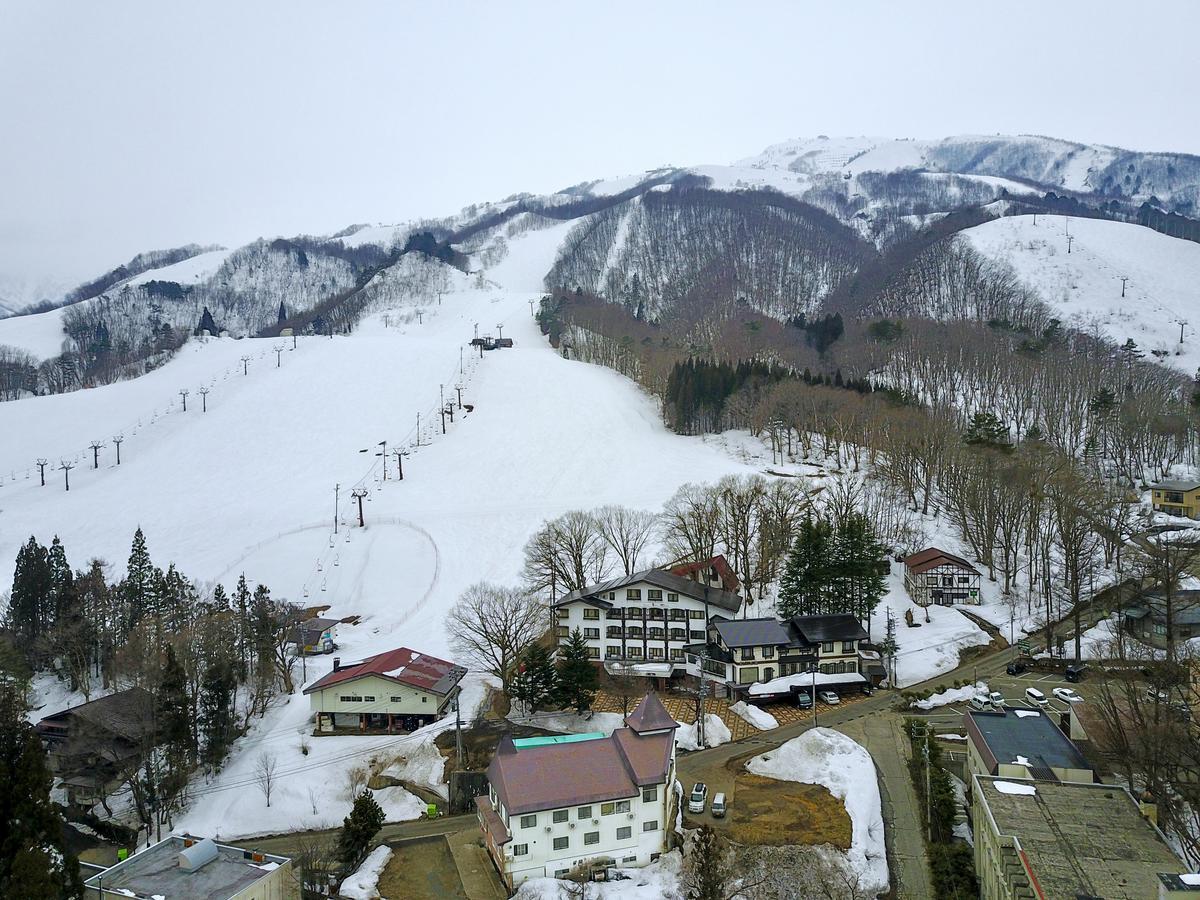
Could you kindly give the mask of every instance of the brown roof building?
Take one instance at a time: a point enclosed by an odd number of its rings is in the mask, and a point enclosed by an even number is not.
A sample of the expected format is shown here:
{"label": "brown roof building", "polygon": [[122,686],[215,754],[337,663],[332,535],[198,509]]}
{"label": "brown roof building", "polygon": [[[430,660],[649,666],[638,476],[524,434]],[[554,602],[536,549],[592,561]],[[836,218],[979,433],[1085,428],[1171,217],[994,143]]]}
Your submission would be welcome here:
{"label": "brown roof building", "polygon": [[906,591],[915,603],[925,606],[932,604],[949,605],[956,603],[979,604],[981,572],[966,559],[931,546],[904,559]]}
{"label": "brown roof building", "polygon": [[677,725],[655,695],[649,693],[610,736],[599,733],[513,740],[509,735],[502,738],[488,770],[489,795],[476,799],[480,825],[494,862],[510,890],[530,877],[559,876],[582,864],[602,861],[614,865],[637,866],[649,864],[666,850],[674,806],[674,731]]}

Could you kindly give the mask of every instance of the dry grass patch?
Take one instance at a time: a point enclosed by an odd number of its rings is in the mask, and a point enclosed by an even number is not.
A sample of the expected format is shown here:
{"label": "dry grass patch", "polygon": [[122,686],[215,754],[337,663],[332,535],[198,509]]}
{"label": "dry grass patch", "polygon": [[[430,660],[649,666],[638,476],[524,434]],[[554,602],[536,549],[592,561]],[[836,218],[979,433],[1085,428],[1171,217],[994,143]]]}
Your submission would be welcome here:
{"label": "dry grass patch", "polygon": [[381,897],[415,900],[466,900],[467,896],[463,889],[453,858],[444,837],[439,836],[433,839],[410,841],[393,847],[393,855],[381,875],[377,888]]}
{"label": "dry grass patch", "polygon": [[851,820],[843,804],[822,786],[795,782],[780,781],[767,777],[744,773],[736,776],[734,794],[729,809],[729,837],[740,844],[777,846],[830,844],[842,850],[850,849],[852,834]]}

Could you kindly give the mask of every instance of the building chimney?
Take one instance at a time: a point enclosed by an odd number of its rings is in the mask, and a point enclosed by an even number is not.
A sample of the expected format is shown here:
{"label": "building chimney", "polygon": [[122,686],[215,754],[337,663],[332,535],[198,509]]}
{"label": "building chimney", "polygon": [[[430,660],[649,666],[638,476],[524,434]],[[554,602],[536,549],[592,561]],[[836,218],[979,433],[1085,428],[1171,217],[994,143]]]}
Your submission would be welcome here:
{"label": "building chimney", "polygon": [[340,668],[340,657],[334,657],[333,662],[333,672],[338,672]]}

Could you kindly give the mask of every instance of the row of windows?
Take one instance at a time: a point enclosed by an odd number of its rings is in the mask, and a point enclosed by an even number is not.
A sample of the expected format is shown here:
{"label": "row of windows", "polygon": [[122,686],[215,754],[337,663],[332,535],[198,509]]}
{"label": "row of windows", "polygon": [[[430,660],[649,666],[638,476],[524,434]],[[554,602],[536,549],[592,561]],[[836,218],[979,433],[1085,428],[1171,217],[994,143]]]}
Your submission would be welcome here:
{"label": "row of windows", "polygon": [[[740,649],[740,661],[750,661],[756,658],[755,647],[745,647]],[[775,655],[775,647],[771,646],[758,647],[760,659],[773,659]],[[856,648],[856,641],[841,641],[841,653],[845,654],[854,653]],[[821,644],[821,652],[827,654],[834,654],[836,642],[830,641]]]}
{"label": "row of windows", "polygon": [[[600,816],[606,816],[629,812],[631,808],[631,800],[619,800],[600,804]],[[656,802],[658,798],[658,785],[642,788],[642,802],[647,803]],[[536,827],[539,814],[533,813],[520,816],[520,826],[522,829]],[[576,807],[576,819],[581,820],[591,819],[593,815],[594,804]],[[552,822],[557,823],[567,822],[570,817],[570,810],[566,809],[552,811]]]}
{"label": "row of windows", "polygon": [[[570,849],[570,836],[553,837],[553,851],[559,851]],[[629,840],[632,836],[632,826],[622,826],[616,830],[616,840]],[[585,832],[583,843],[586,846],[598,844],[600,839],[599,832]],[[513,851],[513,856],[524,856],[528,854],[528,843],[514,844]],[[659,827],[657,820],[651,820],[643,823],[642,829],[644,833],[657,831]]]}
{"label": "row of windows", "polygon": [[[661,628],[653,628],[643,629],[637,626],[630,626],[625,629],[611,625],[606,631],[606,638],[620,638],[624,636],[637,639],[646,638],[656,640],[668,639],[678,641],[683,641],[687,640],[700,641],[704,640],[704,632],[700,630],[689,631],[681,628],[672,628],[668,631]],[[587,631],[596,631],[595,637],[599,638],[598,629],[585,629],[585,637],[589,636]]]}
{"label": "row of windows", "polygon": [[[347,703],[363,702],[370,703],[376,702],[376,697],[373,695],[342,695],[338,698],[340,702]],[[404,702],[404,698],[400,696],[391,696],[389,699],[391,703],[399,704]],[[421,702],[428,702],[428,695],[421,695]]]}
{"label": "row of windows", "polygon": [[938,586],[940,581],[941,586],[953,586],[957,577],[957,584],[962,585],[969,585],[972,577],[968,576],[938,575],[934,574],[926,576],[926,586]]}
{"label": "row of windows", "polygon": [[[607,659],[637,659],[664,660],[664,652],[662,647],[648,647],[648,654],[644,655],[642,646],[627,646],[623,652],[621,647],[616,645],[607,645],[605,655]],[[671,648],[669,656],[670,660],[681,660],[685,657],[682,648]]]}

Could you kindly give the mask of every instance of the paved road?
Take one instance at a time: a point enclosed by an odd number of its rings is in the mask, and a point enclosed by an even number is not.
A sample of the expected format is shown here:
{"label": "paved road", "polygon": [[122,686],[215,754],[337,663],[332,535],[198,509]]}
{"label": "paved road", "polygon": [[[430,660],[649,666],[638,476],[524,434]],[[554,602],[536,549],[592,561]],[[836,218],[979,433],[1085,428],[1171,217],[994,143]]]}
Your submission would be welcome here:
{"label": "paved road", "polygon": [[[449,834],[466,830],[476,826],[477,820],[474,813],[433,819],[420,819],[407,822],[385,824],[377,836],[377,842],[390,842],[425,836]],[[330,829],[322,831],[302,831],[233,840],[236,845],[284,855],[296,852],[302,845],[317,840],[336,840],[340,829]]]}

